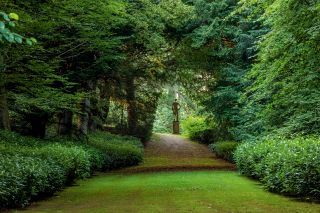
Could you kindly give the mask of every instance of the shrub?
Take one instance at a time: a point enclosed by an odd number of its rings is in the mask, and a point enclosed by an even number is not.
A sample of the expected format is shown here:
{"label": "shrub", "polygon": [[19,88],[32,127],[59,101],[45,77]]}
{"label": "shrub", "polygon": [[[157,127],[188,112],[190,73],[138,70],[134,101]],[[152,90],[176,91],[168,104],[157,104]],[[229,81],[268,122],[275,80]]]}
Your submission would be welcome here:
{"label": "shrub", "polygon": [[28,157],[17,154],[13,155],[4,154],[0,154],[0,208],[11,207],[23,207],[29,204],[29,201],[34,197],[40,195],[49,195],[62,188],[64,184],[64,176],[65,174],[63,168],[55,164],[55,162],[35,157]]}
{"label": "shrub", "polygon": [[58,164],[65,169],[67,177],[67,182],[71,182],[75,179],[85,178],[90,176],[90,167],[91,163],[90,161],[90,157],[86,150],[81,147],[73,146],[74,147],[69,147],[59,144],[50,144],[39,149],[35,151],[35,155],[38,155],[45,159],[46,158],[50,158],[54,160]]}
{"label": "shrub", "polygon": [[98,132],[90,135],[89,145],[90,145],[100,150],[104,153],[104,169],[108,170],[109,169],[119,168],[123,167],[136,165],[143,161],[143,145],[137,138],[127,136],[125,137],[120,136],[116,136],[109,134]]}
{"label": "shrub", "polygon": [[182,130],[183,134],[192,140],[195,140],[199,142],[207,144],[214,143],[217,139],[218,134],[217,133],[215,125],[211,124],[209,125],[206,121],[204,117],[196,116],[191,116],[181,122]]}
{"label": "shrub", "polygon": [[241,173],[260,179],[268,190],[296,196],[310,196],[320,198],[320,158],[319,154],[320,150],[320,140],[315,138],[297,138],[290,140],[273,139],[258,143],[246,143],[239,146],[235,153],[235,159],[238,167]]}
{"label": "shrub", "polygon": [[94,171],[102,171],[104,167],[104,165],[107,160],[106,161],[107,156],[103,153],[103,151],[91,146],[83,146],[87,153],[89,157],[90,167],[90,172],[92,175]]}
{"label": "shrub", "polygon": [[39,158],[52,161],[52,160],[63,168],[65,172],[67,182],[69,183],[76,179],[88,177],[90,174],[90,165],[91,167],[90,156],[84,148],[75,146],[68,146],[60,144],[46,144],[39,147],[37,146],[23,146],[9,143],[5,143],[5,148],[0,149],[2,153],[13,154],[18,153],[24,156]]}
{"label": "shrub", "polygon": [[44,195],[50,195],[59,190],[65,185],[76,179],[87,177],[96,170],[109,169],[135,165],[141,162],[143,158],[143,145],[138,139],[131,137],[122,137],[100,132],[90,135],[88,143],[79,142],[66,138],[43,140],[27,137],[23,137],[15,133],[0,131],[0,208],[17,207],[23,207],[29,204],[30,201]]}
{"label": "shrub", "polygon": [[231,162],[234,162],[234,152],[239,144],[238,142],[228,141],[221,141],[223,142],[214,143],[216,144],[211,144],[209,145],[209,149],[213,152],[219,157]]}

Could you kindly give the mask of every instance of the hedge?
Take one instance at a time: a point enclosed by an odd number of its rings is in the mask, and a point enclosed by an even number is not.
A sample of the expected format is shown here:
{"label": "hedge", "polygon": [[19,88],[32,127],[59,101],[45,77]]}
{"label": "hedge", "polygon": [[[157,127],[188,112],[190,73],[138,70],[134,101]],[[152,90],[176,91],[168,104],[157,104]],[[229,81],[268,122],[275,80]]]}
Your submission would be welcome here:
{"label": "hedge", "polygon": [[135,165],[139,164],[143,159],[143,145],[138,139],[131,137],[127,137],[117,136],[101,132],[89,135],[89,139],[88,143],[81,142],[70,139],[60,139],[42,140],[28,137],[24,137],[11,132],[0,131],[0,209],[5,208],[24,207],[30,204],[30,201],[34,200],[40,197],[51,195],[77,179],[89,177],[95,171],[101,171]]}
{"label": "hedge", "polygon": [[296,196],[320,198],[320,138],[297,138],[292,140],[284,139],[271,139],[257,143],[245,143],[239,146],[235,152],[235,159],[240,172],[248,176],[261,180],[265,187],[271,191],[278,192],[288,195]]}
{"label": "hedge", "polygon": [[209,149],[213,152],[220,158],[222,158],[228,161],[233,162],[234,162],[234,152],[239,144],[238,142],[230,141],[222,141],[220,142],[219,142],[212,144],[209,145]]}

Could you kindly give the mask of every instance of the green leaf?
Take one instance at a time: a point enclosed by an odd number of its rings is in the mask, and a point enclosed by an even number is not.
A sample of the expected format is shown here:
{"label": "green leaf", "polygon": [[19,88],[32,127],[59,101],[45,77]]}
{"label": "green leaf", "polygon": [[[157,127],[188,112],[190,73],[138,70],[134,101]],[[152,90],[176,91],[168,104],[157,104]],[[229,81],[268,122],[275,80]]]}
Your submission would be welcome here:
{"label": "green leaf", "polygon": [[30,38],[30,39],[34,44],[37,43],[37,40],[33,37]]}
{"label": "green leaf", "polygon": [[3,18],[5,21],[10,21],[10,19],[8,15],[6,13],[0,12],[0,14]]}
{"label": "green leaf", "polygon": [[3,35],[4,37],[8,42],[12,43],[16,40],[14,40],[14,36],[10,33],[9,34],[5,34]]}
{"label": "green leaf", "polygon": [[9,15],[10,19],[17,21],[19,20],[19,16],[15,13],[10,13]]}
{"label": "green leaf", "polygon": [[0,28],[0,33],[3,34],[9,34],[10,32],[8,29],[4,28],[5,29]]}
{"label": "green leaf", "polygon": [[10,27],[15,27],[16,25],[14,22],[10,21],[9,24]]}
{"label": "green leaf", "polygon": [[1,20],[0,23],[0,29],[5,29],[5,25]]}
{"label": "green leaf", "polygon": [[27,38],[26,41],[27,44],[31,46],[33,45],[33,43],[31,39]]}
{"label": "green leaf", "polygon": [[20,44],[22,43],[22,38],[23,37],[19,36],[16,35],[15,37],[15,41]]}

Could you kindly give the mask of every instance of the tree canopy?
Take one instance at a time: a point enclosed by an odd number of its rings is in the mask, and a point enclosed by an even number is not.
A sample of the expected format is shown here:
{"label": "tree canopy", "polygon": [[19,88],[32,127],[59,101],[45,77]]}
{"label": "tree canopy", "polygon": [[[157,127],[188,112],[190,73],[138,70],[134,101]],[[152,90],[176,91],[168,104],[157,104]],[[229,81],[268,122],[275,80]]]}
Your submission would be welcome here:
{"label": "tree canopy", "polygon": [[[319,60],[319,3],[315,0],[300,1],[296,0],[284,1],[192,0],[188,1],[178,0],[136,0],[106,0],[90,1],[86,0],[36,1],[21,2],[6,0],[0,2],[0,33],[2,78],[1,89],[1,113],[2,127],[40,137],[53,133],[53,129],[57,130],[56,134],[81,134],[98,128],[137,136],[146,139],[150,136],[158,107],[165,109],[170,101],[167,91],[177,87],[182,89],[187,100],[197,105],[195,114],[201,114],[207,118],[208,123],[213,122],[225,138],[240,140],[253,139],[262,135],[279,134],[290,138],[293,134],[319,134],[319,68],[317,64]],[[164,110],[159,121],[164,118],[170,119],[170,110]]]}

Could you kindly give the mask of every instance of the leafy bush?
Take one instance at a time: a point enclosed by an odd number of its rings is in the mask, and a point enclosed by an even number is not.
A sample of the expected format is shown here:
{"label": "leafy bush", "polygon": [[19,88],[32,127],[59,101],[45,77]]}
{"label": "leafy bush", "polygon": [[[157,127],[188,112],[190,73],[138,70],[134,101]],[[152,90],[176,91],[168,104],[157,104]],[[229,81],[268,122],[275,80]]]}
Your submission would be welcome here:
{"label": "leafy bush", "polygon": [[192,140],[195,140],[202,143],[208,144],[216,142],[218,134],[216,127],[212,124],[208,124],[205,119],[204,117],[196,116],[191,116],[181,122],[182,130],[183,134]]}
{"label": "leafy bush", "polygon": [[135,165],[141,162],[143,158],[143,145],[138,139],[131,137],[127,137],[117,136],[101,132],[90,135],[88,143],[78,142],[68,139],[53,139],[48,141],[27,137],[23,137],[15,133],[0,131],[0,208],[17,207],[23,207],[29,204],[30,201],[39,197],[50,195],[59,190],[65,185],[76,179],[89,177],[94,171],[118,168],[128,166]]}
{"label": "leafy bush", "polygon": [[99,132],[90,135],[90,140],[88,144],[100,150],[104,153],[104,169],[106,170],[115,168],[119,168],[127,166],[131,166],[139,164],[143,159],[143,146],[141,142],[136,138],[127,136],[125,137],[120,136],[116,136],[109,134]]}
{"label": "leafy bush", "polygon": [[65,169],[67,177],[67,182],[71,182],[75,179],[89,177],[90,175],[90,166],[91,164],[89,154],[81,147],[74,146],[72,147],[68,147],[58,144],[52,144],[36,150],[36,155],[40,155],[43,159],[48,158],[54,159],[53,160]]}
{"label": "leafy bush", "polygon": [[238,142],[228,141],[223,141],[214,144],[210,144],[209,147],[210,150],[215,153],[218,157],[222,158],[231,162],[234,162],[234,152],[239,144]]}
{"label": "leafy bush", "polygon": [[239,146],[235,153],[235,159],[240,172],[246,175],[260,179],[262,182],[269,190],[295,196],[310,196],[320,198],[320,140],[317,138],[297,138],[291,140],[271,139],[258,143],[245,143]]}
{"label": "leafy bush", "polygon": [[24,146],[15,144],[5,143],[5,147],[0,147],[1,152],[14,155],[16,152],[24,156],[32,157],[36,158],[40,158],[44,160],[52,160],[64,169],[67,182],[71,182],[75,179],[88,177],[90,174],[90,168],[91,164],[89,155],[84,148],[76,146],[68,146],[60,144],[45,144],[41,146]]}
{"label": "leafy bush", "polygon": [[18,154],[12,155],[4,154],[0,154],[0,208],[9,207],[23,207],[27,205],[32,198],[41,195],[49,195],[62,188],[64,184],[65,171],[58,165],[56,165],[54,161],[46,160],[35,157],[28,157]]}

